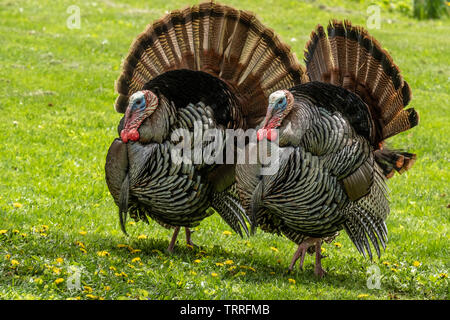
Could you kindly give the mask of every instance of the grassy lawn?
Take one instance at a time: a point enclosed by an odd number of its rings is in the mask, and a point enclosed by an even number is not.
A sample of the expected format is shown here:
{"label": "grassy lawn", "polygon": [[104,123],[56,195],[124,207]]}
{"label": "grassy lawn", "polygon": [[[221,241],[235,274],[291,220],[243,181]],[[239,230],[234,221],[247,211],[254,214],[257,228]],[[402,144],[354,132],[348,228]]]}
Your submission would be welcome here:
{"label": "grassy lawn", "polygon": [[[199,248],[189,249],[181,235],[173,255],[165,252],[172,233],[153,222],[127,225],[131,237],[125,237],[120,230],[117,209],[106,187],[104,172],[106,152],[116,134],[116,126],[121,116],[112,109],[115,98],[114,83],[120,72],[120,65],[133,39],[149,23],[169,10],[181,8],[194,2],[185,0],[120,1],[116,0],[24,1],[0,0],[0,132],[3,139],[0,148],[0,299],[345,299],[449,299],[450,239],[449,138],[450,106],[450,20],[418,21],[396,11],[381,10],[381,28],[370,31],[391,53],[413,91],[412,104],[420,114],[421,122],[417,128],[390,139],[391,145],[418,153],[418,160],[412,170],[389,181],[391,192],[391,214],[387,222],[390,236],[388,246],[382,257],[371,262],[360,255],[344,232],[333,243],[324,245],[326,256],[322,264],[329,274],[321,280],[314,277],[312,255],[306,258],[305,269],[287,273],[287,268],[296,246],[287,239],[259,231],[253,238],[242,239],[215,215],[204,220],[192,236]],[[268,0],[263,1],[233,0],[224,3],[255,12],[263,22],[276,30],[302,59],[303,49],[311,31],[317,23],[326,24],[330,18],[348,19],[365,27],[367,4],[363,1],[338,0],[320,1]],[[68,7],[74,4],[81,9],[81,29],[69,29],[66,25]],[[379,289],[367,288],[374,278],[367,270],[378,271],[381,277]],[[78,269],[80,286],[69,290],[67,284],[76,279]]]}

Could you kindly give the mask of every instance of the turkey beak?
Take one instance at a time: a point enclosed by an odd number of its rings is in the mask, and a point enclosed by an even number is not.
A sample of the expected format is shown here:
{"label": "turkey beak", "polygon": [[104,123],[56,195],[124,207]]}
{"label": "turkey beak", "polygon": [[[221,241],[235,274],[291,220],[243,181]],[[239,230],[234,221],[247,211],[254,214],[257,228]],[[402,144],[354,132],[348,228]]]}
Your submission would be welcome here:
{"label": "turkey beak", "polygon": [[139,140],[140,136],[138,130],[139,127],[142,121],[141,119],[140,121],[140,116],[139,112],[132,112],[130,107],[126,110],[124,125],[124,129],[121,131],[120,136],[123,143],[127,143],[129,140],[134,141],[135,141]]}
{"label": "turkey beak", "polygon": [[267,132],[272,129],[268,129],[266,128],[273,116],[274,104],[272,103],[271,102],[268,106],[267,112],[264,120],[262,124],[260,129],[257,132],[257,140],[260,141],[267,137],[268,133]]}

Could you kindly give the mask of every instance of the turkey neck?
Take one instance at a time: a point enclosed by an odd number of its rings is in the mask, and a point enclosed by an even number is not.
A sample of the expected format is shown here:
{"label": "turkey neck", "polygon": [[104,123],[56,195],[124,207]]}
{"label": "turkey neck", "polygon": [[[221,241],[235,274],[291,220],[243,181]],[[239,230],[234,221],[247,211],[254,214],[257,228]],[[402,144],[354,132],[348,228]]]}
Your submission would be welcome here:
{"label": "turkey neck", "polygon": [[139,132],[140,136],[139,142],[146,144],[152,142],[158,143],[162,143],[169,138],[169,134],[175,122],[176,109],[174,105],[167,100],[163,95],[159,100],[159,104],[158,107],[150,117],[146,118],[142,124],[139,128]]}
{"label": "turkey neck", "polygon": [[320,117],[320,113],[317,107],[309,100],[307,96],[299,95],[293,92],[295,99],[292,109],[289,113],[283,120],[279,129],[280,132],[279,137],[279,147],[294,146],[299,146],[305,133],[313,127],[315,123]]}

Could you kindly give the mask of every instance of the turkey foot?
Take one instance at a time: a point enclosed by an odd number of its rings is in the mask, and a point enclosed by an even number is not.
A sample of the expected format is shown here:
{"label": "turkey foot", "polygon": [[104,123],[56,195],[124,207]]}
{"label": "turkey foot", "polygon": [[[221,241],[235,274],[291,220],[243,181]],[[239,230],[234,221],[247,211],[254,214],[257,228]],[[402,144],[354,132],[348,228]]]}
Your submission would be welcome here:
{"label": "turkey foot", "polygon": [[321,277],[326,273],[321,267],[321,246],[322,238],[308,238],[300,244],[291,261],[289,268],[290,271],[292,271],[297,260],[300,258],[300,263],[299,268],[303,270],[304,259],[308,250],[311,246],[315,246],[316,256],[315,274]]}
{"label": "turkey foot", "polygon": [[326,271],[322,268],[321,263],[322,256],[321,253],[321,244],[322,242],[320,238],[315,244],[316,253],[315,251],[316,258],[316,262],[314,271],[315,275],[321,278],[322,277],[326,274]]}
{"label": "turkey foot", "polygon": [[193,233],[189,228],[185,228],[186,238],[186,242],[188,247],[192,249],[193,249],[195,245],[192,241],[191,238],[191,234]]}
{"label": "turkey foot", "polygon": [[174,252],[173,251],[174,246],[176,242],[177,237],[180,230],[180,227],[178,226],[176,226],[171,241],[167,250],[170,253]]}

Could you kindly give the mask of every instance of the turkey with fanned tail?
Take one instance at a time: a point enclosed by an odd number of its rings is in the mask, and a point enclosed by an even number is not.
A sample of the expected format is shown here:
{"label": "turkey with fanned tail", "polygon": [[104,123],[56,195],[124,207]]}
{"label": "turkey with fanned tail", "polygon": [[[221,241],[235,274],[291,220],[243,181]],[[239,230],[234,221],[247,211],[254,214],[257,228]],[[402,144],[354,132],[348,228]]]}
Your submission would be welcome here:
{"label": "turkey with fanned tail", "polygon": [[246,152],[252,153],[263,145],[270,144],[272,153],[277,152],[278,169],[274,175],[262,175],[263,165],[244,164],[236,167],[237,186],[243,206],[249,211],[253,231],[258,225],[265,231],[283,234],[299,245],[290,265],[291,271],[299,257],[301,268],[307,251],[316,253],[315,273],[321,277],[325,272],[321,266],[321,244],[323,240],[331,241],[343,228],[361,253],[372,258],[371,244],[380,257],[380,246],[385,248],[387,240],[387,229],[385,221],[389,213],[389,205],[385,180],[397,172],[401,173],[409,169],[415,160],[415,154],[385,148],[383,140],[418,125],[418,115],[414,109],[404,109],[411,99],[411,90],[389,55],[367,31],[348,22],[331,21],[328,27],[328,36],[320,24],[312,34],[305,51],[306,72],[308,80],[299,85],[274,92],[270,95],[266,116],[257,132],[258,144],[248,145]]}
{"label": "turkey with fanned tail", "polygon": [[[137,220],[147,220],[148,216],[167,228],[176,228],[169,246],[169,252],[173,249],[180,227],[186,227],[186,241],[192,245],[189,229],[211,214],[210,206],[238,233],[247,232],[246,215],[241,206],[235,187],[234,165],[218,161],[213,164],[207,164],[203,161],[184,161],[180,163],[174,159],[174,151],[179,144],[171,139],[177,129],[187,129],[194,142],[196,124],[204,130],[215,129],[221,132],[227,129],[245,129],[255,127],[264,117],[269,94],[281,88],[293,86],[301,82],[301,68],[297,59],[273,31],[265,26],[251,13],[211,2],[207,2],[180,10],[175,10],[150,25],[135,39],[123,64],[123,71],[115,85],[119,95],[115,104],[116,112],[125,113],[118,127],[119,138],[115,139],[108,151],[105,168],[107,185],[119,209],[121,227],[125,233],[125,220],[128,215]],[[191,159],[203,158],[197,152]],[[207,148],[208,142],[204,142],[203,147]]]}

